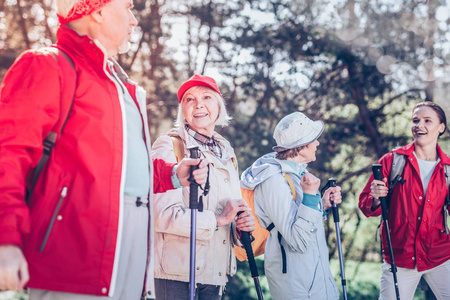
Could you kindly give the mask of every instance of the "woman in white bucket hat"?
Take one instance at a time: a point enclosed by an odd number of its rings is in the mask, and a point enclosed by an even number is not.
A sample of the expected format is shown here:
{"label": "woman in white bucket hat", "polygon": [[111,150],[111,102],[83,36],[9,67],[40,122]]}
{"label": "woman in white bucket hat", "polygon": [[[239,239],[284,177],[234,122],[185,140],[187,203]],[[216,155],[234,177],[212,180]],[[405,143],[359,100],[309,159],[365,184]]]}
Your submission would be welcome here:
{"label": "woman in white bucket hat", "polygon": [[[313,121],[301,112],[294,112],[281,119],[274,130],[274,138],[277,144],[272,148],[275,152],[264,155],[243,173],[241,177],[241,187],[254,190],[255,213],[264,228],[273,227],[267,240],[265,248],[265,272],[273,299],[301,299],[334,300],[339,299],[339,292],[330,270],[323,221],[333,201],[337,204],[341,203],[340,187],[333,187],[328,189],[321,199],[319,192],[320,180],[307,171],[307,164],[316,160],[316,151],[319,144],[318,140],[324,129],[323,121]],[[293,181],[290,185],[287,180]]]}

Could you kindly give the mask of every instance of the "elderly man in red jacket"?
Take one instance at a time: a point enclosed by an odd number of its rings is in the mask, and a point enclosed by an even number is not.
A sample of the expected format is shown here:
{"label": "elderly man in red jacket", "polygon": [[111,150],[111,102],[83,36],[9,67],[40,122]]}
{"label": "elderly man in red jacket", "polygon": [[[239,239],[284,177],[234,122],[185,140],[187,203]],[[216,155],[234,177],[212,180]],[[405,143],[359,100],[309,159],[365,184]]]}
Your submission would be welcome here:
{"label": "elderly man in red jacket", "polygon": [[[133,0],[57,0],[58,12],[61,24],[58,30],[57,52],[46,49],[26,51],[18,58],[5,77],[0,89],[0,290],[30,288],[30,299],[97,299],[99,295],[116,299],[139,300],[145,290],[145,297],[154,298],[153,268],[153,223],[152,194],[187,185],[191,165],[199,164],[199,160],[185,159],[177,165],[151,159],[150,143],[144,91],[129,79],[111,57],[122,51],[128,51],[130,36],[137,22],[132,12]],[[33,175],[43,152],[43,140],[51,132],[56,132],[56,143],[37,180],[31,184]],[[199,170],[194,171],[194,178],[201,185],[207,177],[205,164],[201,162]],[[30,194],[26,204],[26,186]],[[63,107],[70,107],[66,113]]]}

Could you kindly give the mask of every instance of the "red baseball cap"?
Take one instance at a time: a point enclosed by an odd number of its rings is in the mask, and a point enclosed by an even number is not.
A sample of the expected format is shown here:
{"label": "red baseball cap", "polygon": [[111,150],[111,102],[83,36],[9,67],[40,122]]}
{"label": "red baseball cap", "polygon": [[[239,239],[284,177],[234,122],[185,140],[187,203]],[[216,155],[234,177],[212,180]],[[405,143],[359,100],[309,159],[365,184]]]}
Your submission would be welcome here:
{"label": "red baseball cap", "polygon": [[210,77],[202,75],[199,75],[195,74],[185,82],[182,84],[178,91],[177,95],[180,103],[186,91],[195,86],[205,86],[210,88],[217,92],[220,96],[222,96],[220,91],[214,79]]}

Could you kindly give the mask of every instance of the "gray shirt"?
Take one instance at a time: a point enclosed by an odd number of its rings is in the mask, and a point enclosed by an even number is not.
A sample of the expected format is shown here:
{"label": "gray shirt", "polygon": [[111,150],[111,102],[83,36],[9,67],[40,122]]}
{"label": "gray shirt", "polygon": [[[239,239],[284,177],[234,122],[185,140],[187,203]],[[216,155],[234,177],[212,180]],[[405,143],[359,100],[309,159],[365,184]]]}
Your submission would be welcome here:
{"label": "gray shirt", "polygon": [[139,110],[136,104],[126,88],[118,78],[113,69],[110,67],[114,79],[120,86],[122,88],[126,114],[126,118],[127,152],[127,156],[126,177],[124,191],[125,195],[144,198],[148,196],[150,184],[150,175],[148,154],[143,135],[143,127],[142,118]]}

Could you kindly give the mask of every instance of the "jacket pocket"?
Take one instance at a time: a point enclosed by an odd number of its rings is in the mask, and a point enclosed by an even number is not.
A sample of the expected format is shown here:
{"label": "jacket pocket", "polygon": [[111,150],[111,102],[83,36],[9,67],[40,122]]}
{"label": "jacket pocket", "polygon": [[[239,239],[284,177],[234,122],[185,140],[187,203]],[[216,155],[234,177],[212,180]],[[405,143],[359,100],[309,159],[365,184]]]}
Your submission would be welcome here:
{"label": "jacket pocket", "polygon": [[[163,234],[163,244],[161,266],[165,273],[172,275],[189,275],[190,265],[190,238],[171,234]],[[196,262],[195,271],[196,275],[202,273],[205,268],[208,257],[207,254],[209,246],[209,241],[196,240]]]}
{"label": "jacket pocket", "polygon": [[68,188],[64,186],[61,192],[60,197],[58,201],[49,224],[46,231],[40,247],[39,252],[43,252],[43,251],[48,240],[50,234],[52,230],[53,226],[58,214],[63,201],[67,194]]}
{"label": "jacket pocket", "polygon": [[316,277],[318,267],[319,263],[319,262],[318,260],[315,266],[314,271],[312,275],[312,280],[308,290],[308,298],[311,298],[312,296],[312,292],[314,285]]}
{"label": "jacket pocket", "polygon": [[[434,221],[433,227],[437,229],[441,232],[445,232],[444,221],[444,216],[443,209],[440,209],[442,210],[438,213],[434,214],[433,222]],[[450,221],[450,218],[448,218],[447,221]],[[447,224],[450,226],[450,223]]]}
{"label": "jacket pocket", "polygon": [[[411,238],[412,228],[410,224],[408,219],[404,218],[396,218],[393,222],[389,223],[390,229],[390,235],[392,243],[392,247],[395,254],[403,254],[409,249],[413,249],[414,239]],[[383,229],[380,228],[384,237],[383,242],[383,253],[388,254],[389,248],[387,243],[386,234],[386,230],[383,223]]]}
{"label": "jacket pocket", "polygon": [[449,245],[450,239],[450,233],[448,236],[446,233],[443,226],[436,224],[434,226],[430,227],[429,232],[423,242],[423,246],[426,250],[428,254],[429,259],[434,262],[442,262],[447,260],[450,253]]}

